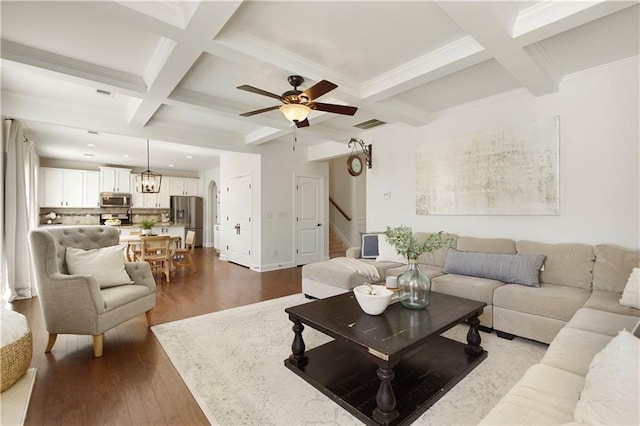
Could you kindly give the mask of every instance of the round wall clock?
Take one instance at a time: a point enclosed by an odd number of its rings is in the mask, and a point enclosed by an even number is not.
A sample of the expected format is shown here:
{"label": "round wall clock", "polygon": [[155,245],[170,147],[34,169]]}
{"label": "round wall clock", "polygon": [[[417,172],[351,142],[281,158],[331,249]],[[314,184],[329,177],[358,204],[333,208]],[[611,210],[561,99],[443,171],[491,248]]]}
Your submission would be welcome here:
{"label": "round wall clock", "polygon": [[361,159],[358,155],[352,154],[348,159],[347,161],[348,171],[352,176],[359,176],[362,172],[363,168],[363,164]]}

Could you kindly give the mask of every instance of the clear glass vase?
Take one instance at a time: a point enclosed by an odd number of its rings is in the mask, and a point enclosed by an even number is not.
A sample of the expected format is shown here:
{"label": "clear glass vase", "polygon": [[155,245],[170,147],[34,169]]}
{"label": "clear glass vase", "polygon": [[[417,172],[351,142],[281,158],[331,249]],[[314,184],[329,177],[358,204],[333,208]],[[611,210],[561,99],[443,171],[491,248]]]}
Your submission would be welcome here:
{"label": "clear glass vase", "polygon": [[421,271],[416,260],[410,260],[407,271],[402,274],[398,277],[399,299],[403,306],[412,309],[425,309],[428,305],[430,300],[431,284],[430,278]]}

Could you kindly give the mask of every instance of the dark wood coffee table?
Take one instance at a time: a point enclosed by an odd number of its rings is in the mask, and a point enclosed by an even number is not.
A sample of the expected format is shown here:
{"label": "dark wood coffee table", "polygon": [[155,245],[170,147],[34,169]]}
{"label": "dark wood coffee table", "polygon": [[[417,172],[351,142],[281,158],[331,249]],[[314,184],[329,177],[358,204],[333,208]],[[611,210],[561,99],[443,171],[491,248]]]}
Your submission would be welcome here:
{"label": "dark wood coffee table", "polygon": [[[366,315],[360,308],[352,292],[284,309],[293,323],[294,338],[291,355],[284,362],[287,367],[365,423],[394,425],[409,424],[415,420],[488,356],[480,345],[481,339],[478,331],[479,319],[485,303],[432,292],[430,304],[426,310],[416,311],[405,308],[399,303],[392,304],[379,316]],[[302,334],[304,327],[303,323],[333,338],[333,341],[307,351]],[[466,320],[470,323],[466,345],[440,336],[443,332]]]}

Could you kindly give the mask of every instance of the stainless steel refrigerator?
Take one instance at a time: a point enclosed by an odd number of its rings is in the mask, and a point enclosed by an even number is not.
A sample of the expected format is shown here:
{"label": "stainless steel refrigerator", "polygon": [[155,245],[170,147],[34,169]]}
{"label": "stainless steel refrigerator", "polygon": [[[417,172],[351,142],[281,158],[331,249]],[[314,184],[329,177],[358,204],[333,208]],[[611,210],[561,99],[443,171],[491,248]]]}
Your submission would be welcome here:
{"label": "stainless steel refrigerator", "polygon": [[180,224],[185,226],[185,236],[188,231],[193,230],[196,234],[195,247],[201,247],[203,243],[203,219],[204,215],[203,198],[195,196],[170,196],[170,207],[171,221],[175,224]]}

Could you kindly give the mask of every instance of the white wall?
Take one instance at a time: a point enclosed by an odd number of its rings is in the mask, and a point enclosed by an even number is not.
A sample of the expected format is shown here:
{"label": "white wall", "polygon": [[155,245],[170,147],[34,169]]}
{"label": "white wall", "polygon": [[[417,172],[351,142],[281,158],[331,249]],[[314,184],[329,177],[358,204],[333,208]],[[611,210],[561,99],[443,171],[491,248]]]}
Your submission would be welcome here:
{"label": "white wall", "polygon": [[[293,152],[291,143],[279,142],[275,141],[261,146],[262,162],[262,171],[261,178],[264,183],[262,187],[262,233],[261,250],[262,254],[260,270],[265,271],[295,266],[295,243],[294,239],[295,223],[295,175],[318,177],[323,179],[325,187],[324,192],[328,195],[328,162],[307,162],[307,149],[303,146],[297,146]],[[328,257],[328,232],[329,218],[328,201],[324,207],[324,251],[323,258]]]}
{"label": "white wall", "polygon": [[[366,222],[366,178],[367,168],[359,177],[354,177],[349,174],[347,168],[347,156],[333,159],[329,162],[330,196],[353,220],[349,221],[333,206],[330,206],[330,218],[331,224],[343,241],[348,246],[360,246],[360,231],[365,232],[364,225]],[[360,224],[363,229],[358,229]]]}
{"label": "white wall", "polygon": [[[444,111],[429,125],[418,129],[400,125],[383,127],[370,138],[374,146],[374,168],[368,171],[367,192],[367,227],[369,231],[382,231],[388,226],[409,225],[415,230],[435,231],[442,230],[468,236],[525,239],[548,242],[612,243],[635,248],[640,246],[640,222],[639,77],[638,57],[571,76],[562,80],[560,92],[536,98],[522,90]],[[441,138],[555,115],[560,116],[560,216],[479,216],[415,215],[415,156],[417,143],[433,143]],[[391,199],[385,199],[383,194],[391,192]]]}

